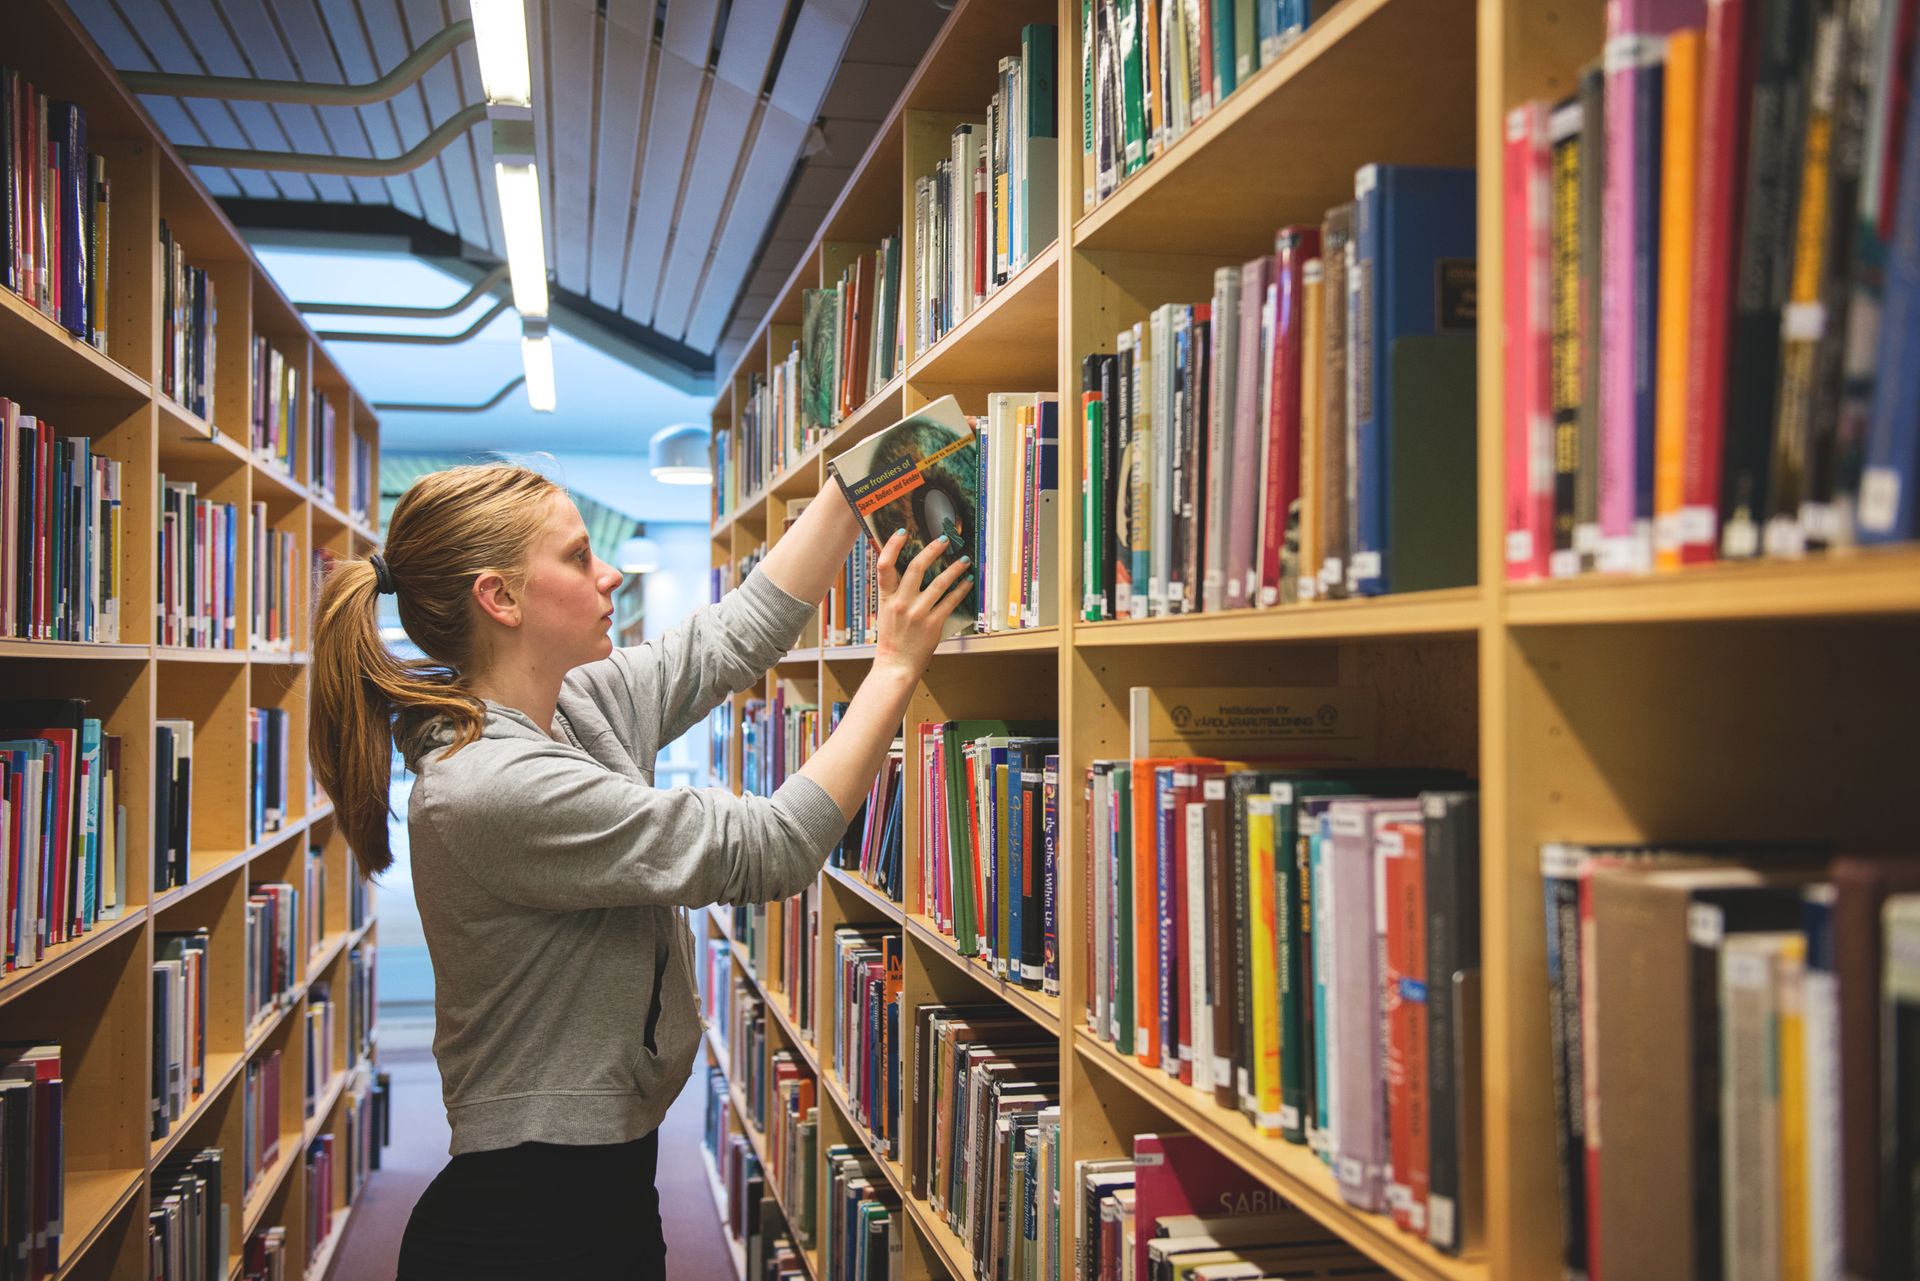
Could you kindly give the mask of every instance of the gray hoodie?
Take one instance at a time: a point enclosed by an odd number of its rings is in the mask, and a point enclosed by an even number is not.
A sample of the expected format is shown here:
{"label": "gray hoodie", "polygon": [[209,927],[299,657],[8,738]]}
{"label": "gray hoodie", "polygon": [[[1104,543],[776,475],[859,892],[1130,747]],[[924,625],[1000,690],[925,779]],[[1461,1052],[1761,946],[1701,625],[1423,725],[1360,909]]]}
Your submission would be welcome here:
{"label": "gray hoodie", "polygon": [[576,669],[565,678],[551,735],[518,710],[489,701],[484,737],[449,755],[453,732],[444,721],[429,722],[409,746],[409,766],[417,775],[408,813],[412,872],[437,986],[435,1041],[455,1154],[537,1141],[566,1144],[622,1143],[653,1131],[688,1077],[700,1038],[690,935],[678,908],[775,900],[802,891],[847,823],[825,790],[796,774],[770,798],[738,797],[717,789],[653,788],[654,756],[730,694],[749,687],[791,646],[814,611],[755,572],[738,589],[659,639]]}

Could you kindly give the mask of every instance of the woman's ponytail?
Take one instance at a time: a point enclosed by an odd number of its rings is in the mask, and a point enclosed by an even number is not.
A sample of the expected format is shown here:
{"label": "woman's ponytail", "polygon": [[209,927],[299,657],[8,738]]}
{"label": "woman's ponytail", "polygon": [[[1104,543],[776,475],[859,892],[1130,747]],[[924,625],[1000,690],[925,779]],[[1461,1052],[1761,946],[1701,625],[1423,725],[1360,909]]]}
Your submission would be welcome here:
{"label": "woman's ponytail", "polygon": [[405,661],[392,655],[378,632],[378,605],[382,577],[370,560],[341,560],[325,575],[316,605],[312,641],[310,759],[357,861],[368,877],[391,867],[389,787],[397,718],[403,746],[432,720],[452,725],[455,751],[478,738],[485,724],[485,703],[459,680],[475,659],[470,590],[476,576],[491,569],[517,579],[542,520],[540,498],[559,489],[551,480],[525,468],[494,463],[435,472],[412,485],[396,507],[388,533],[386,572],[408,634],[429,658]]}

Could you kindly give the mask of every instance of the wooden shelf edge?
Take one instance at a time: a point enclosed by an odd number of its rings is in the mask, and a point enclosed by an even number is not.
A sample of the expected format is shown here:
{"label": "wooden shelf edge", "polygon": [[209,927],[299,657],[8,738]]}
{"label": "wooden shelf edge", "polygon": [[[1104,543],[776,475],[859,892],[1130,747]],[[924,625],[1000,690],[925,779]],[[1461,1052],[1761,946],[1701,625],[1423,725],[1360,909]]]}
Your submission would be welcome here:
{"label": "wooden shelf edge", "polygon": [[1073,623],[1075,647],[1134,646],[1153,644],[1207,645],[1379,638],[1399,636],[1463,636],[1478,632],[1488,612],[1486,597],[1476,586],[1404,594],[1150,618]]}
{"label": "wooden shelf edge", "polygon": [[823,1073],[819,1078],[817,1089],[819,1093],[833,1100],[840,1113],[846,1129],[857,1136],[870,1158],[880,1166],[889,1182],[903,1203],[911,1199],[903,1164],[893,1158],[882,1155],[875,1139],[863,1124],[858,1121],[851,1101],[836,1078]]}
{"label": "wooden shelf edge", "polygon": [[1025,301],[1044,296],[1046,306],[1055,311],[1056,330],[1058,297],[1045,297],[1049,285],[1057,280],[1061,248],[1057,237],[956,325],[918,356],[908,360],[906,377],[913,382],[943,382],[940,366],[953,360],[959,352],[981,344],[981,332],[990,328],[995,318]]}
{"label": "wooden shelf edge", "polygon": [[332,1072],[328,1084],[316,1104],[313,1116],[307,1119],[303,1127],[301,1147],[302,1154],[318,1138],[333,1110],[343,1096],[345,1084],[350,1073],[342,1070]]}
{"label": "wooden shelf edge", "polygon": [[349,1221],[355,1209],[353,1203],[334,1209],[334,1227],[308,1264],[306,1274],[308,1281],[324,1281],[337,1255],[337,1249],[343,1238]]}
{"label": "wooden shelf edge", "polygon": [[151,399],[154,393],[150,383],[103,352],[76,338],[57,322],[11,290],[0,288],[0,315],[10,326],[18,326],[36,334],[34,341],[47,343],[49,352],[59,351],[64,359],[81,361],[90,368],[91,376],[114,386],[115,391],[129,400]]}
{"label": "wooden shelf edge", "polygon": [[172,1125],[166,1138],[151,1142],[147,1171],[149,1177],[166,1160],[191,1128],[239,1077],[247,1060],[245,1054],[234,1051],[217,1051],[209,1053],[209,1068],[221,1063],[217,1079],[210,1076],[209,1085],[200,1096],[193,1100],[181,1118]]}
{"label": "wooden shelf edge", "polygon": [[1509,584],[1503,594],[1503,619],[1508,627],[1853,618],[1920,615],[1920,547],[1909,544],[1820,553],[1801,559],[1705,564],[1671,572],[1628,577],[1591,575],[1570,579]]}
{"label": "wooden shelf edge", "polygon": [[243,1223],[239,1239],[242,1245],[260,1228],[268,1204],[278,1192],[304,1150],[304,1144],[294,1143],[291,1151],[289,1141],[299,1137],[283,1131],[280,1136],[280,1152],[271,1168],[265,1171],[244,1204],[242,1217]]}
{"label": "wooden shelf edge", "polygon": [[880,1166],[899,1200],[939,1254],[953,1277],[964,1279],[974,1276],[972,1257],[967,1247],[938,1216],[929,1203],[911,1195],[904,1165],[880,1154],[872,1136],[857,1120],[850,1102],[837,1081],[822,1077],[821,1091],[833,1100],[840,1112],[846,1129],[856,1135],[866,1150],[868,1157]]}
{"label": "wooden shelf edge", "polygon": [[[106,1230],[137,1196],[145,1182],[146,1172],[139,1169],[110,1171],[67,1172],[68,1215],[60,1244],[64,1259],[52,1275],[52,1281],[63,1281],[73,1274]],[[83,1181],[86,1201],[98,1203],[101,1208],[88,1223],[78,1224],[70,1211],[75,1199],[72,1195],[74,1181]]]}
{"label": "wooden shelf edge", "polygon": [[938,930],[925,918],[910,914],[905,917],[907,931],[990,994],[1057,1037],[1063,1033],[1058,998],[1050,998],[1016,983],[1011,983],[993,973],[989,965],[978,957],[970,957],[960,953],[954,940]]}
{"label": "wooden shelf edge", "polygon": [[830,880],[842,886],[884,915],[891,924],[904,924],[907,920],[903,905],[895,902],[854,872],[828,864],[822,867],[823,874]]}
{"label": "wooden shelf edge", "polygon": [[714,1201],[723,1241],[726,1245],[733,1263],[736,1281],[745,1281],[746,1258],[743,1245],[735,1240],[729,1230],[725,1188],[712,1154],[703,1141],[700,1146],[701,1155]]}
{"label": "wooden shelf edge", "polygon": [[1331,1172],[1308,1148],[1258,1135],[1245,1117],[1218,1107],[1193,1089],[1141,1065],[1075,1027],[1069,1033],[1080,1057],[1179,1123],[1182,1128],[1209,1139],[1220,1152],[1286,1197],[1289,1201],[1392,1274],[1415,1281],[1487,1281],[1491,1274],[1484,1258],[1454,1258],[1397,1229],[1390,1216],[1356,1210],[1342,1200]]}
{"label": "wooden shelf edge", "polygon": [[152,646],[7,638],[0,640],[0,658],[69,659],[87,659],[101,661],[145,662],[153,657]]}
{"label": "wooden shelf edge", "polygon": [[0,977],[0,1006],[60,974],[140,925],[149,915],[145,904],[123,909],[120,917],[103,923],[79,939],[51,947],[41,961],[31,966],[15,970]]}

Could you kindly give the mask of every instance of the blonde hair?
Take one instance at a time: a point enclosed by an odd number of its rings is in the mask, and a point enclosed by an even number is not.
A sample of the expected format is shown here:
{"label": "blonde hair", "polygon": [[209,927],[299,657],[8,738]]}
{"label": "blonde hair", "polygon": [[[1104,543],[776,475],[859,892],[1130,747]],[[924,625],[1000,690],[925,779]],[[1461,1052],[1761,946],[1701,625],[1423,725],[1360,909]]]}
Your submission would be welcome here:
{"label": "blonde hair", "polygon": [[363,872],[370,877],[392,865],[388,831],[391,758],[396,737],[410,756],[417,736],[431,722],[444,719],[455,729],[454,752],[479,738],[485,722],[485,702],[461,683],[481,659],[471,597],[474,580],[482,573],[498,572],[519,592],[532,545],[545,526],[545,498],[564,491],[551,479],[525,467],[500,463],[457,467],[425,475],[398,500],[387,531],[384,554],[405,632],[428,658],[401,661],[386,648],[377,629],[379,577],[370,559],[342,560],[326,575],[314,613],[310,754],[317,776],[336,806],[336,817]]}

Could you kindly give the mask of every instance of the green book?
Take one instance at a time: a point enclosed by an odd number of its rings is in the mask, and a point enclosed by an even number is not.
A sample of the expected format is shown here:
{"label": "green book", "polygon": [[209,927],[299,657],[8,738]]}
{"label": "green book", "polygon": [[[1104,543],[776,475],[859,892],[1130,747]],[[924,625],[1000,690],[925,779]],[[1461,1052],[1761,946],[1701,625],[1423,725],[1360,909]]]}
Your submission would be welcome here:
{"label": "green book", "polygon": [[1477,481],[1475,449],[1476,391],[1476,339],[1455,334],[1404,337],[1394,341],[1388,360],[1393,389],[1385,449],[1387,490],[1386,557],[1393,593],[1472,585],[1477,579],[1475,536]]}
{"label": "green book", "polygon": [[1212,105],[1215,110],[1237,86],[1235,47],[1235,0],[1209,0],[1212,5],[1213,65]]}
{"label": "green book", "polygon": [[837,347],[837,288],[803,290],[802,307],[803,338],[799,374],[798,407],[802,432],[815,427],[826,429],[832,426],[835,379],[834,364]]}
{"label": "green book", "polygon": [[1237,83],[1242,83],[1251,78],[1259,66],[1259,49],[1257,29],[1257,0],[1234,0],[1234,63]]}
{"label": "green book", "polygon": [[1146,119],[1144,95],[1144,41],[1150,36],[1142,28],[1142,0],[1116,0],[1123,100],[1121,112],[1123,175],[1133,173],[1146,162]]}

